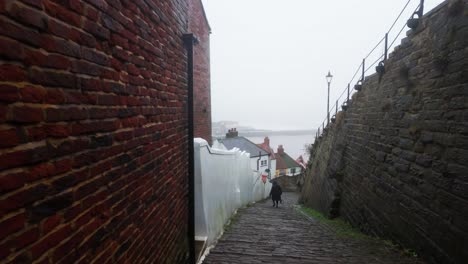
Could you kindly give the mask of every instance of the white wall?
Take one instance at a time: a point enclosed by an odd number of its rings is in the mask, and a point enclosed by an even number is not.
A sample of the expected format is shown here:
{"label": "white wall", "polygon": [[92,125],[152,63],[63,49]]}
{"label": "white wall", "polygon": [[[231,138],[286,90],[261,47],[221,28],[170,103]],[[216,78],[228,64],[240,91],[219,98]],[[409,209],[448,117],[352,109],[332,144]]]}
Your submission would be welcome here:
{"label": "white wall", "polygon": [[[258,161],[259,157],[254,157],[250,158],[251,166],[252,170],[257,171],[257,161],[258,163],[258,170],[260,173],[264,173],[267,168],[268,170],[269,156],[267,155],[262,155]],[[262,161],[266,161],[266,165],[261,166],[262,162]]]}
{"label": "white wall", "polygon": [[263,199],[267,197],[271,188],[271,183],[264,184],[261,180],[260,173],[252,171],[251,164],[250,154],[237,149],[229,150],[223,150],[210,148],[207,142],[197,137],[194,141],[195,167],[195,235],[198,237],[205,237],[208,245],[213,244],[216,239],[222,234],[223,228],[227,221],[237,209],[249,203]]}
{"label": "white wall", "polygon": [[287,169],[286,175],[288,176],[292,176],[300,174],[302,172],[302,168],[300,167],[295,167],[295,171],[296,172],[292,173],[291,168]]}
{"label": "white wall", "polygon": [[272,159],[274,160],[270,160],[270,175],[272,179],[275,178],[276,168],[276,159]]}

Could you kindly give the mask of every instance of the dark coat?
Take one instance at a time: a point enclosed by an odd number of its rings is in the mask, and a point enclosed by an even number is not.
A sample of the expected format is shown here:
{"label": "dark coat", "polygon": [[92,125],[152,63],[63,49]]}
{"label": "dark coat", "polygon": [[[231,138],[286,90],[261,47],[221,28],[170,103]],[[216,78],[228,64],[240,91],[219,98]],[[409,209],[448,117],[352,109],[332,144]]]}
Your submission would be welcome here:
{"label": "dark coat", "polygon": [[280,186],[276,184],[274,184],[271,189],[270,193],[270,197],[271,195],[273,201],[280,201],[281,199],[282,190]]}

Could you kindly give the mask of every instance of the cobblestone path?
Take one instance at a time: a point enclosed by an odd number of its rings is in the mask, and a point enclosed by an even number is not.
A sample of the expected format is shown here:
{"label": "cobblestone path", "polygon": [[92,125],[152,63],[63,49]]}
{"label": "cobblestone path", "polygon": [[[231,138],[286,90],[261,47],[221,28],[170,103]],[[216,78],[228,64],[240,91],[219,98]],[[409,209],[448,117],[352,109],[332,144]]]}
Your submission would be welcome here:
{"label": "cobblestone path", "polygon": [[296,193],[283,193],[284,202],[277,208],[273,208],[270,200],[258,203],[251,207],[241,209],[235,217],[232,224],[224,234],[217,244],[210,252],[203,262],[204,264],[239,263],[245,264],[254,263],[355,263],[363,264],[372,263],[424,263],[416,258],[404,256],[400,252],[376,242],[372,239],[348,238],[336,235],[334,228],[303,215],[294,208],[298,197]]}

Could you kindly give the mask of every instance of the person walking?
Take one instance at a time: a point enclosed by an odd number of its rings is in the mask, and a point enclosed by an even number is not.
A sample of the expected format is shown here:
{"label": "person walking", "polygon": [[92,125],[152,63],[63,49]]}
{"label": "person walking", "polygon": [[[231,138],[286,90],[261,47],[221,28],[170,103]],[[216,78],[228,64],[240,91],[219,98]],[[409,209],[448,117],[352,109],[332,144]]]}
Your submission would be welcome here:
{"label": "person walking", "polygon": [[278,204],[281,200],[282,189],[276,181],[273,181],[272,183],[273,185],[270,192],[270,196],[272,199],[273,203],[273,207],[274,207],[278,208]]}

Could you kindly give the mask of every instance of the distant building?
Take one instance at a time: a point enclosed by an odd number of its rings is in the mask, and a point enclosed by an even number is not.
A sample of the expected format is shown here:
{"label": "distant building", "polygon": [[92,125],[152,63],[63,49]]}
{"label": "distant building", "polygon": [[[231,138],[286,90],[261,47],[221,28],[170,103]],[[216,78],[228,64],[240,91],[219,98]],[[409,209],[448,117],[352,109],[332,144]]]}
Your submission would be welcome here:
{"label": "distant building", "polygon": [[216,122],[212,122],[212,133],[213,137],[218,138],[224,137],[224,135],[228,132],[230,127],[238,127],[238,122],[234,121],[220,121]]}
{"label": "distant building", "polygon": [[260,173],[268,175],[267,169],[269,169],[271,165],[270,164],[269,159],[270,154],[266,151],[255,144],[246,138],[241,136],[238,136],[238,132],[236,128],[231,128],[226,134],[226,138],[218,140],[228,149],[237,148],[248,153],[250,153],[251,165],[252,170],[262,172]]}
{"label": "distant building", "polygon": [[269,154],[270,154],[269,158],[269,162],[270,166],[269,165],[271,179],[272,177],[273,179],[276,175],[276,159],[274,151],[274,149],[270,147],[270,139],[267,137],[265,137],[263,143],[257,144],[257,146],[258,146],[264,150]]}
{"label": "distant building", "polygon": [[277,153],[275,153],[276,163],[276,171],[275,175],[276,177],[285,175],[288,176],[292,176],[300,174],[302,171],[302,166],[298,163],[286,153],[284,151],[283,145],[279,145],[277,151]]}

